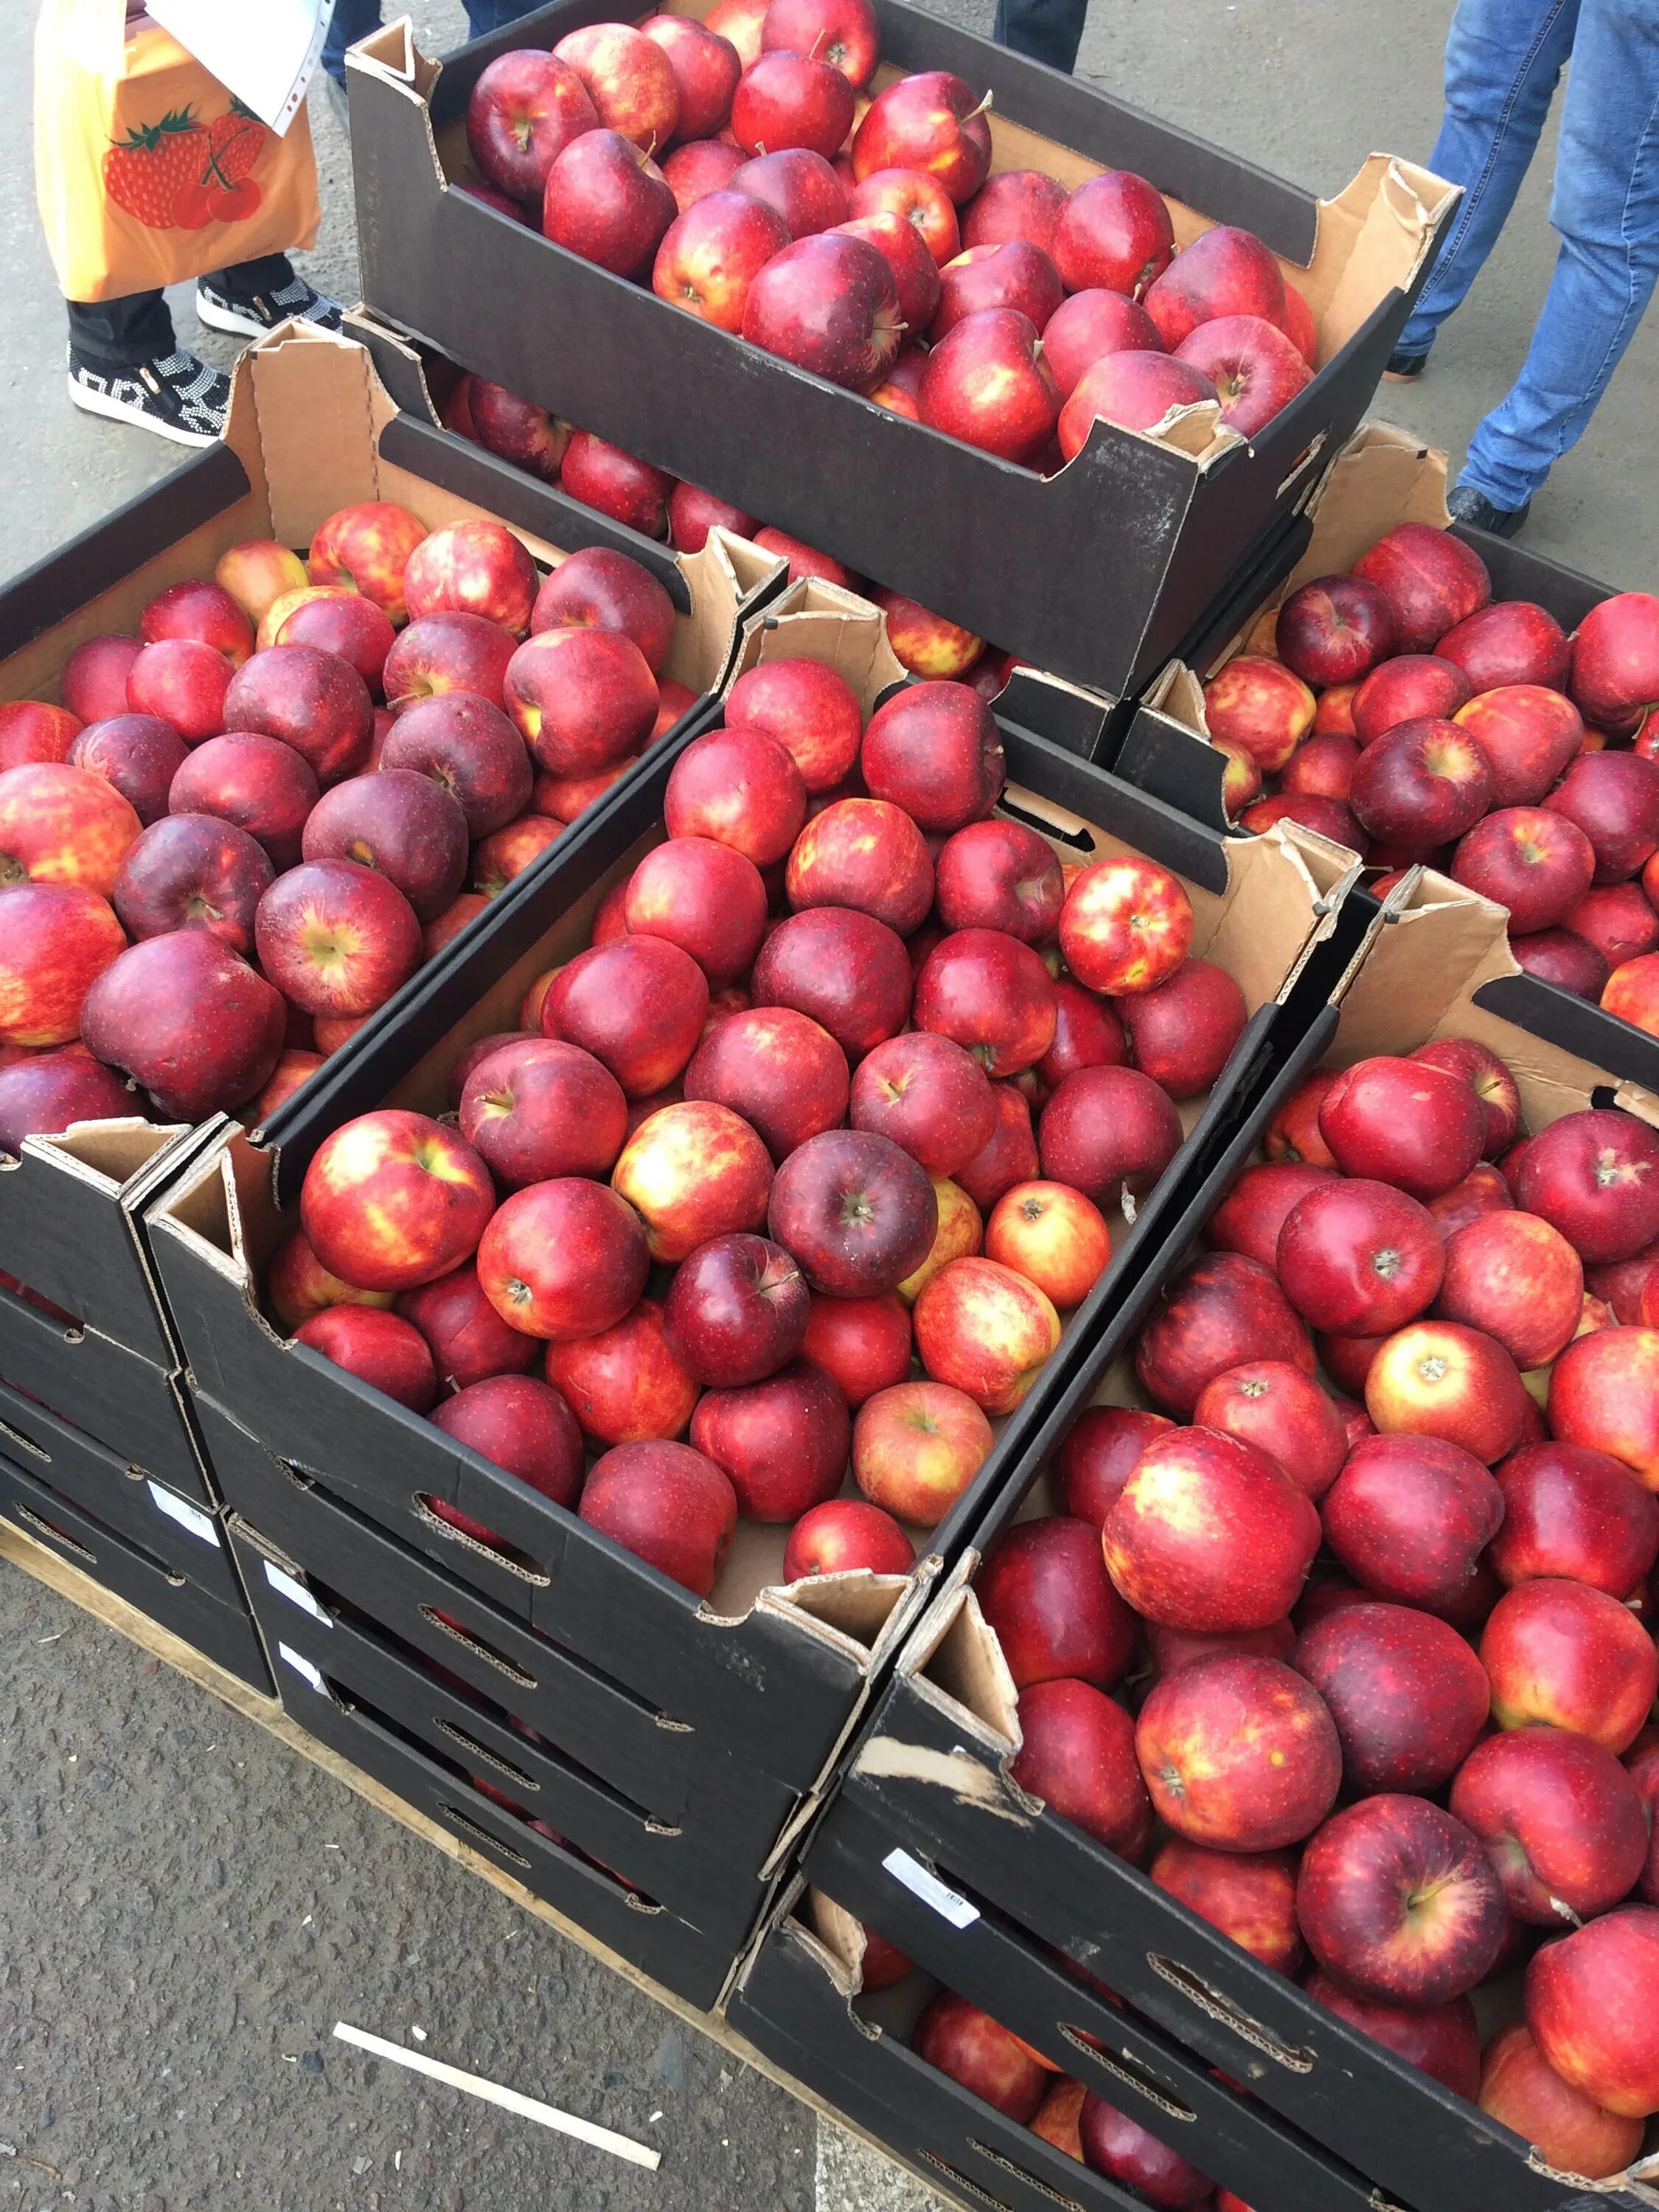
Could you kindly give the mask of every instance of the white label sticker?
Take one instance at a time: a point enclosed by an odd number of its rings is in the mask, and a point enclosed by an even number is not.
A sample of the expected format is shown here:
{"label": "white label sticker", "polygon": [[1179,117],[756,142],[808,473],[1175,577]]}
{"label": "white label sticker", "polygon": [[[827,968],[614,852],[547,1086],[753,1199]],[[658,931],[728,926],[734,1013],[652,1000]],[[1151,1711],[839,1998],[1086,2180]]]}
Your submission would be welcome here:
{"label": "white label sticker", "polygon": [[922,1901],[957,1929],[966,1929],[980,1917],[979,1908],[945,1885],[904,1850],[895,1848],[883,1862],[884,1869]]}
{"label": "white label sticker", "polygon": [[313,1690],[325,1693],[325,1681],[321,1673],[309,1659],[283,1643],[278,1643],[279,1657],[306,1680]]}
{"label": "white label sticker", "polygon": [[148,1486],[156,1508],[198,1540],[218,1547],[221,1542],[216,1525],[210,1516],[153,1480],[149,1480]]}
{"label": "white label sticker", "polygon": [[300,1582],[268,1559],[264,1563],[264,1571],[270,1586],[324,1625],[332,1627],[331,1618]]}

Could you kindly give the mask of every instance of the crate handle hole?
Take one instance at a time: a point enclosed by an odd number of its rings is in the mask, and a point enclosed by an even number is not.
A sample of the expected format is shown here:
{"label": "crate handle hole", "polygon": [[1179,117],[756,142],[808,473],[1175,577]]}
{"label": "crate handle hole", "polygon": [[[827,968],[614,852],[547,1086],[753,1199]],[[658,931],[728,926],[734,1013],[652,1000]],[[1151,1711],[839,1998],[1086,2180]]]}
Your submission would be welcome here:
{"label": "crate handle hole", "polygon": [[469,1755],[495,1767],[527,1791],[539,1792],[540,1784],[537,1780],[500,1754],[476,1740],[458,1726],[441,1716],[436,1716],[434,1723],[440,1731],[465,1750]]}
{"label": "crate handle hole", "polygon": [[419,1608],[422,1618],[447,1636],[459,1644],[520,1686],[532,1691],[539,1687],[535,1679],[494,1649],[454,1618],[423,1603]]}
{"label": "crate handle hole", "polygon": [[1127,2053],[1111,2054],[1094,2035],[1060,2021],[1059,2033],[1073,2046],[1172,2120],[1190,2124],[1197,2119],[1195,2112],[1161,2084]]}
{"label": "crate handle hole", "polygon": [[1287,2044],[1209,1986],[1180,1962],[1149,1952],[1146,1961],[1155,1974],[1175,1988],[1195,2007],[1279,2065],[1295,2073],[1311,2073],[1316,2063],[1314,2052]]}
{"label": "crate handle hole", "polygon": [[52,1540],[92,1565],[96,1565],[96,1555],[86,1547],[26,1507],[17,1504],[11,1509],[19,1521],[37,1530]]}
{"label": "crate handle hole", "polygon": [[981,2204],[993,2208],[994,2212],[1012,2212],[1006,2201],[998,2197],[970,2179],[939,2154],[923,2148],[917,2154],[922,2160],[948,2178],[953,2189],[963,2192]]}
{"label": "crate handle hole", "polygon": [[47,1465],[52,1464],[52,1455],[36,1442],[3,1420],[0,1419],[0,1433],[10,1442]]}
{"label": "crate handle hole", "polygon": [[1069,2208],[1069,2212],[1083,2212],[1075,2197],[1054,2188],[1017,2163],[995,2147],[969,2137],[970,2145],[979,2155],[1015,2178],[1025,2187],[1036,2190],[1057,2206]]}
{"label": "crate handle hole", "polygon": [[454,1826],[470,1838],[476,1839],[480,1847],[526,1871],[532,1867],[530,1860],[447,1802],[440,1801],[440,1808]]}
{"label": "crate handle hole", "polygon": [[458,1526],[440,1509],[447,1506],[447,1501],[435,1499],[428,1493],[416,1492],[413,1495],[416,1511],[425,1524],[449,1541],[461,1545],[477,1556],[489,1560],[525,1581],[543,1587],[550,1587],[551,1577],[531,1556],[498,1536],[488,1543]]}

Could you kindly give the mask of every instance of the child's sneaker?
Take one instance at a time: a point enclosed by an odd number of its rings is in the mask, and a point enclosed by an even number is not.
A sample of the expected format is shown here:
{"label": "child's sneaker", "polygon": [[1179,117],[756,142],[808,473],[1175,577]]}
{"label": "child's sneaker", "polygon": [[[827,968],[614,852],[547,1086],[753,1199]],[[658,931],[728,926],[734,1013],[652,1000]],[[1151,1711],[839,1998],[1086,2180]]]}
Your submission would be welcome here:
{"label": "child's sneaker", "polygon": [[68,380],[70,399],[82,411],[141,427],[180,445],[204,447],[213,444],[223,434],[230,398],[230,380],[222,372],[181,349],[134,368],[112,368],[79,359],[70,349]]}
{"label": "child's sneaker", "polygon": [[248,299],[234,299],[201,279],[196,289],[196,312],[199,321],[210,328],[258,338],[289,319],[299,319],[330,332],[340,331],[343,313],[339,305],[297,277],[280,289]]}

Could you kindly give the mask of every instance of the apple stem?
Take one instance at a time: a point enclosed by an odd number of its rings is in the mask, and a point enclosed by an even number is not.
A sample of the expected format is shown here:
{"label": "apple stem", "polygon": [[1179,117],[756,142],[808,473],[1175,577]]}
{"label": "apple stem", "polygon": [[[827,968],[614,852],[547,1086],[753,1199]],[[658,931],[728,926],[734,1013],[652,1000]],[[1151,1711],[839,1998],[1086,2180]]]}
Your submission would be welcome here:
{"label": "apple stem", "polygon": [[994,104],[994,91],[988,89],[981,100],[963,120],[969,120],[991,111]]}
{"label": "apple stem", "polygon": [[1581,1929],[1584,1924],[1579,1915],[1566,1902],[1551,1894],[1547,1900],[1552,1910],[1567,1922],[1575,1929]]}
{"label": "apple stem", "polygon": [[1137,1218],[1137,1207],[1135,1197],[1126,1184],[1121,1194],[1121,1207],[1126,1221],[1133,1225]]}

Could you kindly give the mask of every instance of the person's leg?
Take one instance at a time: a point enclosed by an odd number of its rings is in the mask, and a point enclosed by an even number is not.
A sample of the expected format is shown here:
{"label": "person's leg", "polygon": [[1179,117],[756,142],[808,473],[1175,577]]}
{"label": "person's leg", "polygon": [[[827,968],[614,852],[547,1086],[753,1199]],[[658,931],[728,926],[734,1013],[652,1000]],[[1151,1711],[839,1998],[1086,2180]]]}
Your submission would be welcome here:
{"label": "person's leg", "polygon": [[164,295],[158,289],[104,302],[66,302],[70,334],[68,388],[72,404],[83,411],[143,427],[179,444],[208,446],[222,433],[228,404],[229,381],[222,373],[179,348]]}
{"label": "person's leg", "polygon": [[381,21],[381,0],[337,0],[334,13],[321,54],[321,66],[336,85],[343,88],[345,78],[345,50],[380,27]]}
{"label": "person's leg", "polygon": [[272,254],[232,265],[203,276],[197,283],[196,305],[198,319],[210,327],[239,335],[257,337],[295,317],[331,331],[340,329],[343,313],[337,303],[316,291],[296,274],[286,255]]}
{"label": "person's leg", "polygon": [[1580,438],[1651,298],[1659,272],[1659,12],[1628,0],[1583,0],[1562,123],[1550,218],[1562,241],[1554,272],[1521,374],[1503,403],[1477,428],[1460,482],[1504,516],[1522,513],[1554,462]]}
{"label": "person's leg", "polygon": [[535,0],[527,5],[524,0],[465,0],[470,36],[475,40],[489,34],[532,12]]}
{"label": "person's leg", "polygon": [[1074,69],[1087,11],[1087,0],[997,0],[993,33],[995,42],[1068,74]]}
{"label": "person's leg", "polygon": [[1398,343],[1395,360],[1406,368],[1427,354],[1439,325],[1461,304],[1503,228],[1535,149],[1557,83],[1571,47],[1581,0],[1460,0],[1448,36],[1445,64],[1445,115],[1427,167],[1465,191],[1423,291]]}

